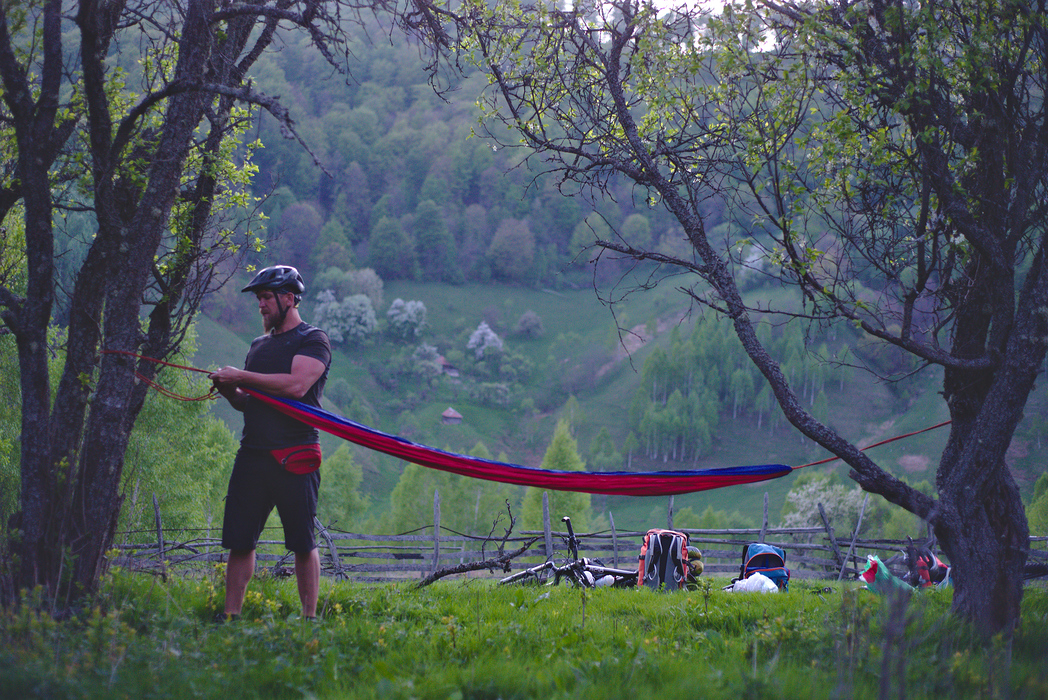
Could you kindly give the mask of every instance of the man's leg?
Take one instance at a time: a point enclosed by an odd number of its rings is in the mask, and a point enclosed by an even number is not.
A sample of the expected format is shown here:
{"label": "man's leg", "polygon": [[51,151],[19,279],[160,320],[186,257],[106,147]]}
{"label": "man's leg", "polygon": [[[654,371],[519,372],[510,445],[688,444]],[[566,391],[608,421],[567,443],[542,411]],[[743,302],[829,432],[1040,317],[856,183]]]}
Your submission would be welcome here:
{"label": "man's leg", "polygon": [[319,592],[320,562],[319,551],[315,548],[307,553],[295,553],[295,567],[298,590],[302,606],[302,616],[308,618],[315,618]]}
{"label": "man's leg", "polygon": [[248,584],[252,577],[255,565],[255,549],[249,550],[231,550],[228,559],[226,577],[225,607],[224,612],[228,615],[239,615],[242,610]]}
{"label": "man's leg", "polygon": [[225,615],[240,615],[245,598],[248,585],[253,575],[256,561],[256,549],[258,538],[273,507],[271,498],[267,491],[266,467],[274,461],[268,451],[241,447],[238,451],[230,478],[223,517],[222,547],[229,550],[226,574]]}

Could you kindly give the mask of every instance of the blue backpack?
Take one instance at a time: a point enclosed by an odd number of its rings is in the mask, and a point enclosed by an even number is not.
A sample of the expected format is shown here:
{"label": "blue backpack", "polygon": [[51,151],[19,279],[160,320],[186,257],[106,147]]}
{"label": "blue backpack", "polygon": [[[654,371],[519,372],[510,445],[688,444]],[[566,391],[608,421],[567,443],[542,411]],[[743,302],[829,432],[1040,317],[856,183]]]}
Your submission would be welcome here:
{"label": "blue backpack", "polygon": [[788,591],[790,572],[785,565],[785,551],[779,547],[763,543],[751,543],[743,547],[742,563],[739,580],[747,578],[755,573],[760,573],[772,580],[778,587],[780,591]]}

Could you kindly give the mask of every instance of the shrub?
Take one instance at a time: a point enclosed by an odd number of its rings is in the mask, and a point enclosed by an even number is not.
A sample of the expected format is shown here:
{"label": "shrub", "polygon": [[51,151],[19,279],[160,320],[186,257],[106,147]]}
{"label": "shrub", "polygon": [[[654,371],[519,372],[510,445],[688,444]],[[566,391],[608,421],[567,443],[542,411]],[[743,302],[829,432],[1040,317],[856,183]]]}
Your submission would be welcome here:
{"label": "shrub", "polygon": [[426,327],[427,317],[427,310],[423,302],[415,300],[407,301],[397,298],[392,303],[387,311],[388,329],[389,334],[395,338],[405,340],[416,339]]}
{"label": "shrub", "polygon": [[467,344],[467,349],[473,350],[477,359],[479,359],[484,356],[485,352],[491,349],[501,350],[503,346],[503,342],[488,325],[487,323],[482,321],[471,335]]}
{"label": "shrub", "polygon": [[360,343],[374,332],[377,322],[370,299],[362,294],[348,296],[338,303],[333,292],[328,289],[316,295],[318,304],[314,314],[314,324],[327,331],[331,340],[336,343]]}
{"label": "shrub", "polygon": [[519,319],[514,329],[515,334],[527,338],[538,338],[544,335],[545,331],[542,321],[538,314],[531,310],[527,310]]}

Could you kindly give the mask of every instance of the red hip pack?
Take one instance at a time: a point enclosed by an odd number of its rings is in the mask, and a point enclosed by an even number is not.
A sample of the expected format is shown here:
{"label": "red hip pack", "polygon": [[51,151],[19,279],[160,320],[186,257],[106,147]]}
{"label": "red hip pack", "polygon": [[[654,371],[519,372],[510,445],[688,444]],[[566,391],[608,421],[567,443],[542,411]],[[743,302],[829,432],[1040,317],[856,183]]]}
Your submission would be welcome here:
{"label": "red hip pack", "polygon": [[322,459],[321,445],[315,444],[300,445],[272,450],[270,455],[288,471],[294,474],[308,474],[319,469]]}

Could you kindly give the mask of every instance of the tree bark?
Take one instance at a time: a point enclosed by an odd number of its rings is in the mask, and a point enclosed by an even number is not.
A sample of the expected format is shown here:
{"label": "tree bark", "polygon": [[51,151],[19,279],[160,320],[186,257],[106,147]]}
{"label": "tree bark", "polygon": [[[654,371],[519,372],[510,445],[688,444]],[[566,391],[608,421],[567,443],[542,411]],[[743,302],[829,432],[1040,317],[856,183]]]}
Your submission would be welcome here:
{"label": "tree bark", "polygon": [[[155,255],[166,227],[196,126],[200,123],[207,98],[203,92],[194,91],[173,95],[166,110],[164,124],[149,172],[148,182],[129,222],[117,212],[105,213],[113,204],[95,195],[101,225],[104,220],[111,228],[100,225],[99,235],[117,241],[120,269],[110,269],[105,292],[104,333],[107,349],[135,353],[142,345],[139,304],[127,304],[128,299],[143,299]],[[105,552],[114,535],[122,499],[120,489],[124,457],[131,430],[143,404],[133,400],[135,361],[126,355],[109,354],[102,356],[97,387],[87,422],[79,464],[79,476],[69,536],[75,556],[73,580],[77,587],[91,591],[103,568]],[[180,43],[174,82],[187,82],[206,73],[211,41],[205,2],[192,2],[188,5]],[[105,193],[104,180],[99,183],[98,194]]]}

